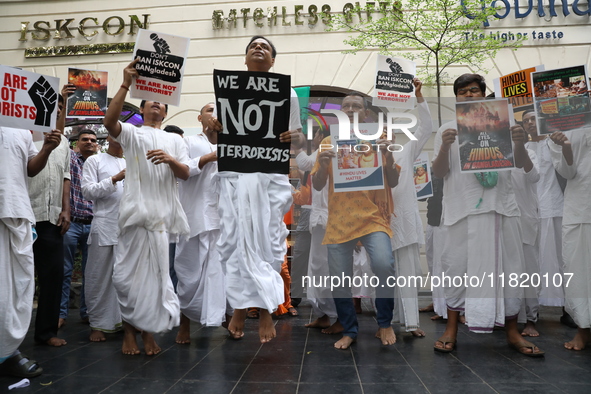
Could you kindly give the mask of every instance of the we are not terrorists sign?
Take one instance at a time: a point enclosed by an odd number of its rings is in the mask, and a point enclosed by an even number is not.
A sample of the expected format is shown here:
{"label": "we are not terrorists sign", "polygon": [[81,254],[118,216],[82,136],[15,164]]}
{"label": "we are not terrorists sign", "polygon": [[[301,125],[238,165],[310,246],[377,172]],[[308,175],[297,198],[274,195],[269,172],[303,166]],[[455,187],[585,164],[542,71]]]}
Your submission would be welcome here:
{"label": "we are not terrorists sign", "polygon": [[291,87],[290,76],[265,72],[231,71],[214,70],[214,86],[216,97],[216,110],[218,119],[224,127],[218,138],[218,171],[231,171],[243,173],[251,173],[255,172],[289,174],[290,144],[279,142],[279,135],[289,129]]}

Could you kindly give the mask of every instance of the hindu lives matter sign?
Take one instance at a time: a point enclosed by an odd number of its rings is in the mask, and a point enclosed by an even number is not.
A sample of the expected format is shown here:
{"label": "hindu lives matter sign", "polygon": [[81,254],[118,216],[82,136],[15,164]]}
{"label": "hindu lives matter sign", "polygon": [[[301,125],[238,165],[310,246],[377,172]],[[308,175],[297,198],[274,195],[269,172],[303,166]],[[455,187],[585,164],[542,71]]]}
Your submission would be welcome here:
{"label": "hindu lives matter sign", "polygon": [[223,126],[223,131],[219,134],[217,149],[219,171],[231,171],[243,173],[251,173],[255,172],[289,174],[290,144],[279,142],[279,135],[289,129],[291,86],[291,76],[265,72],[233,71],[214,70],[214,87],[216,98],[216,110],[218,119]]}

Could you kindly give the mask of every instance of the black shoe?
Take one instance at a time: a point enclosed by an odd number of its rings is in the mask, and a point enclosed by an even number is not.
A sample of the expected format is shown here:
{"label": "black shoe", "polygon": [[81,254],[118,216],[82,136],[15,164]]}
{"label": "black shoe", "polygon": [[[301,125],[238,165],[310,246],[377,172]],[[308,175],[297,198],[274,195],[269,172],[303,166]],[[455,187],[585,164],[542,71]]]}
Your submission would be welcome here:
{"label": "black shoe", "polygon": [[302,299],[300,298],[291,298],[291,303],[293,307],[295,307],[299,306],[299,303],[300,305]]}
{"label": "black shoe", "polygon": [[577,324],[576,324],[572,318],[568,313],[564,312],[560,319],[560,322],[565,325],[572,328],[578,328]]}

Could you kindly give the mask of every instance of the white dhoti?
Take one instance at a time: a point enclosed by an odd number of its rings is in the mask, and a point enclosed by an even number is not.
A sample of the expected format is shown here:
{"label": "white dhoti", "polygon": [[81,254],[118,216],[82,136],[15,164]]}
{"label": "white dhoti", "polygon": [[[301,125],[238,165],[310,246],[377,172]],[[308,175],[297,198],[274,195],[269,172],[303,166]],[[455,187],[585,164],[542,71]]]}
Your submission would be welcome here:
{"label": "white dhoti", "polygon": [[[418,295],[418,287],[421,283],[420,277],[422,273],[420,266],[419,245],[415,243],[398,249],[394,251],[396,276],[400,278],[406,278],[404,286],[396,286],[395,289],[394,321],[404,325],[407,332],[414,331],[419,328]],[[404,284],[400,279],[397,283]]]}
{"label": "white dhoti", "polygon": [[306,292],[308,300],[312,306],[314,315],[320,317],[326,315],[330,318],[337,318],[336,308],[329,285],[331,280],[324,280],[329,278],[328,255],[327,246],[321,244],[325,234],[325,228],[319,225],[311,228],[311,237],[310,252],[307,277],[311,280],[306,283]]}
{"label": "white dhoti", "polygon": [[[442,256],[442,276],[448,309],[458,311],[465,310],[466,323],[471,331],[482,333],[491,333],[495,325],[504,326],[505,318],[516,318],[520,310],[524,290],[519,285],[519,275],[524,272],[524,262],[519,217],[509,217],[492,212],[474,215],[470,215],[445,229]],[[511,278],[517,278],[511,282]]]}
{"label": "white dhoti", "polygon": [[[563,282],[565,290],[565,309],[571,316],[579,328],[591,328],[591,224],[585,223],[586,224],[565,225],[563,228],[563,253],[565,264],[565,274],[563,278]],[[558,278],[552,278],[556,283],[558,285]]]}
{"label": "white dhoti", "polygon": [[371,287],[369,278],[374,276],[368,255],[365,248],[361,246],[358,252],[356,249],[353,254],[353,277],[362,278],[366,277],[369,279],[359,282],[362,284],[358,286],[353,285],[351,290],[353,298],[371,298],[373,303],[373,299],[375,299],[375,289]]}
{"label": "white dhoti", "polygon": [[93,234],[91,234],[88,249],[88,257],[84,273],[85,277],[85,296],[89,319],[91,329],[104,332],[114,332],[120,329],[122,325],[122,319],[116,291],[112,280],[113,274],[113,268],[115,261],[115,245],[99,246],[98,240],[92,240]]}
{"label": "white dhoti", "polygon": [[31,223],[24,219],[0,218],[0,272],[3,272],[0,276],[0,360],[13,355],[24,339],[30,324],[35,284],[34,277],[34,265],[32,245],[33,241]]}
{"label": "white dhoti", "polygon": [[[542,218],[540,224],[540,239],[539,262],[540,268],[539,273],[542,278],[542,287],[540,293],[539,301],[540,305],[549,306],[564,306],[564,300],[565,294],[563,285],[554,286],[551,278],[562,276],[564,270],[564,266],[562,250],[562,217],[555,217],[551,218]],[[548,286],[546,286],[546,279],[544,278],[547,273],[548,280]]]}
{"label": "white dhoti", "polygon": [[168,254],[169,242],[168,233],[163,231],[157,232],[149,231],[142,227],[130,226],[121,230],[118,243],[115,249],[115,263],[113,271],[113,282],[116,289],[123,321],[127,322],[138,329],[151,333],[167,331],[180,324],[180,311],[178,298],[175,292],[169,274],[169,259]]}
{"label": "white dhoti", "polygon": [[283,281],[279,273],[286,253],[285,241],[288,231],[283,221],[283,217],[289,210],[292,202],[291,189],[287,176],[272,174],[255,173],[251,174],[217,173],[216,180],[219,197],[219,211],[221,230],[218,246],[226,277],[226,295],[230,306],[236,309],[245,309],[249,307],[257,307],[266,309],[270,312],[275,311],[279,304],[285,303],[285,298]]}
{"label": "white dhoti", "polygon": [[[428,225],[426,232],[426,253],[427,261],[432,277],[441,277],[442,270],[441,259],[443,248],[445,226],[432,226]],[[440,285],[438,286],[432,286],[432,299],[435,313],[447,320],[447,304],[445,298],[444,288]]]}
{"label": "white dhoti", "polygon": [[520,279],[519,283],[524,282],[524,299],[518,319],[518,323],[525,323],[526,321],[537,322],[539,309],[539,300],[538,300],[540,289],[538,278],[539,272],[539,247],[536,241],[536,245],[523,244],[524,265],[528,280]]}
{"label": "white dhoti", "polygon": [[225,319],[226,307],[225,281],[218,250],[216,246],[219,236],[220,230],[211,230],[200,234],[187,240],[183,238],[176,244],[175,269],[178,279],[177,289],[181,312],[192,321],[199,322],[206,326],[220,326]]}

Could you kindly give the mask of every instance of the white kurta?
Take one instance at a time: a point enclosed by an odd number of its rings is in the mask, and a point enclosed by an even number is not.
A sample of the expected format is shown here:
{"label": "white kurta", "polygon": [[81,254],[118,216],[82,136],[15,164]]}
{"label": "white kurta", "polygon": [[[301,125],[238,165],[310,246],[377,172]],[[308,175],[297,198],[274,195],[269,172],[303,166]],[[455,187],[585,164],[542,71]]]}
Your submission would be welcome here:
{"label": "white kurta", "polygon": [[[419,128],[414,134],[417,140],[411,140],[405,144],[403,151],[393,153],[396,163],[401,166],[398,183],[392,190],[392,195],[394,203],[394,215],[391,215],[391,226],[393,233],[391,240],[393,250],[395,254],[395,266],[396,276],[414,277],[422,274],[420,266],[419,249],[419,244],[424,244],[423,226],[418,207],[413,176],[413,164],[432,134],[432,123],[427,101],[418,104],[419,120]],[[409,286],[395,288],[395,298],[401,302],[395,302],[394,315],[394,320],[404,324],[407,331],[414,331],[419,327],[418,304],[418,288]]]}
{"label": "white kurta", "polygon": [[[494,280],[492,287],[489,280],[484,287],[447,285],[444,287],[448,306],[452,310],[464,310],[469,329],[476,332],[492,332],[493,326],[504,324],[504,317],[516,317],[520,309],[522,294],[522,289],[508,286],[502,287],[498,280],[503,273],[507,277],[511,274],[522,274],[524,267],[521,233],[519,222],[519,211],[513,190],[510,171],[498,171],[498,184],[491,188],[485,188],[479,183],[474,174],[465,174],[460,172],[459,148],[457,138],[449,150],[450,171],[444,176],[442,225],[447,226],[444,230],[444,247],[441,258],[443,274],[450,276],[461,276],[465,274],[478,277],[491,275]],[[434,152],[438,153],[442,143],[442,132],[447,129],[458,129],[454,120],[440,127],[435,138]]]}
{"label": "white kurta", "polygon": [[[540,228],[539,257],[540,275],[547,275],[552,278],[556,275],[561,276],[564,271],[564,264],[562,256],[562,220],[564,200],[563,192],[558,182],[551,155],[550,146],[551,142],[548,138],[538,142],[528,142],[525,147],[535,151],[538,160],[540,179],[537,184],[537,190],[539,206]],[[543,280],[539,299],[540,305],[551,306],[564,306],[564,286],[556,286]]]}
{"label": "white kurta", "polygon": [[[314,315],[318,317],[326,315],[332,318],[337,318],[336,308],[329,287],[324,286],[324,282],[321,279],[329,276],[327,246],[321,244],[324,238],[328,216],[328,183],[321,191],[311,188],[312,198],[309,227],[311,235],[310,251],[307,276],[310,278],[310,283],[307,283],[306,295],[313,308]],[[305,171],[312,171],[318,152],[317,150],[308,155],[302,152],[296,156],[296,162],[300,170]]]}
{"label": "white kurta", "polygon": [[565,277],[563,284],[569,278],[568,274],[572,274],[572,278],[569,284],[565,288],[565,309],[573,318],[579,328],[591,328],[591,200],[589,196],[591,192],[591,129],[579,129],[564,133],[571,143],[573,152],[573,165],[568,166],[562,155],[562,150],[560,146],[551,143],[552,158],[556,169],[567,181],[564,198],[563,235],[563,254],[565,265]]}
{"label": "white kurta", "polygon": [[32,225],[35,221],[27,190],[27,162],[37,154],[37,150],[33,144],[31,133],[27,130],[0,127],[0,186],[0,245],[0,300],[0,352],[0,361],[14,353],[22,342],[29,328],[33,303],[34,284],[34,264],[32,246]]}
{"label": "white kurta", "polygon": [[189,163],[186,146],[180,136],[145,126],[138,128],[129,124],[121,124],[121,133],[116,140],[120,143],[124,150],[127,167],[124,194],[120,206],[119,224],[120,232],[113,275],[113,280],[118,296],[123,320],[140,329],[149,332],[159,332],[171,329],[179,324],[180,312],[178,299],[169,276],[168,233],[188,235],[189,229],[186,217],[178,198],[177,180],[169,165],[164,164],[156,165],[146,159],[147,150],[162,149],[184,165]]}
{"label": "white kurta", "polygon": [[206,326],[219,326],[224,321],[226,309],[225,282],[221,263],[216,245],[219,235],[219,222],[217,198],[214,189],[213,178],[217,172],[217,161],[208,163],[200,170],[199,161],[202,156],[216,151],[217,146],[210,143],[206,135],[201,133],[195,136],[184,138],[190,158],[190,178],[185,181],[179,181],[179,197],[187,217],[190,229],[190,239],[182,237],[176,246],[175,267],[178,279],[177,289],[181,312],[191,320],[197,321]]}
{"label": "white kurta", "polygon": [[111,177],[122,171],[126,166],[125,159],[116,157],[106,153],[102,153],[87,158],[83,170],[81,187],[84,198],[93,202],[93,219],[88,240],[88,257],[84,274],[85,278],[85,296],[91,329],[106,332],[112,332],[117,330],[121,327],[122,321],[117,295],[112,279],[115,260],[114,247],[117,243],[119,206],[124,190],[124,180],[113,184]]}
{"label": "white kurta", "polygon": [[[285,301],[283,281],[279,273],[286,253],[285,241],[288,231],[283,221],[283,217],[289,210],[292,203],[291,186],[286,175],[275,174],[222,172],[217,174],[215,183],[219,196],[219,214],[221,222],[221,232],[218,244],[221,260],[224,265],[227,286],[226,291],[228,302],[235,309],[244,309],[250,307],[260,307],[272,312]],[[295,91],[291,89],[290,130],[301,129],[299,102]]]}

